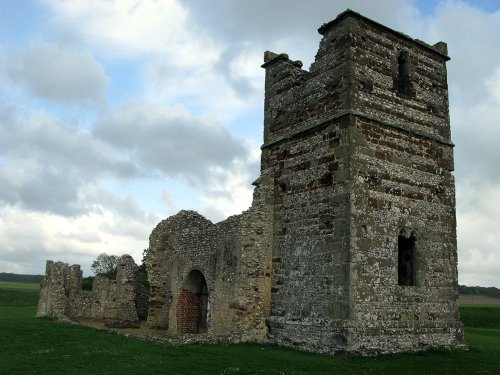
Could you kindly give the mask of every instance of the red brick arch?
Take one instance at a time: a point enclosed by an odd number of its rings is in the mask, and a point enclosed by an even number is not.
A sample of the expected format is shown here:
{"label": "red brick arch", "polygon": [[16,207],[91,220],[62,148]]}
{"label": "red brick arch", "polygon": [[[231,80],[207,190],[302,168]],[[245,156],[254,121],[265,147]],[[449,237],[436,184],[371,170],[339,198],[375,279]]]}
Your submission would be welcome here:
{"label": "red brick arch", "polygon": [[177,328],[180,333],[199,333],[206,332],[207,328],[208,302],[208,287],[204,276],[199,270],[192,270],[189,274],[184,283],[178,296],[176,308]]}

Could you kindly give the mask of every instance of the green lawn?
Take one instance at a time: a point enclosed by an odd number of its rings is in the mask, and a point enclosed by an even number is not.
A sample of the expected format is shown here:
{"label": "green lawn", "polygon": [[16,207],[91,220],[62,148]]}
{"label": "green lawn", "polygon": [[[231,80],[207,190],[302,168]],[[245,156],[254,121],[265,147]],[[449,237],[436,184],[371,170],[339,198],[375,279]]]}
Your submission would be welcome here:
{"label": "green lawn", "polygon": [[500,330],[500,305],[465,305],[460,307],[461,319],[466,327],[483,328],[492,328]]}
{"label": "green lawn", "polygon": [[18,290],[19,289],[36,290],[38,291],[40,287],[40,283],[28,283],[18,282],[4,281],[0,281],[0,289],[14,289]]}
{"label": "green lawn", "polygon": [[[22,283],[14,282],[0,281],[0,307],[9,307],[32,306],[36,306],[38,302],[39,294],[39,288],[40,288],[38,283]],[[1,366],[0,369],[1,372]]]}
{"label": "green lawn", "polygon": [[0,289],[0,345],[0,374],[222,374],[399,374],[500,374],[500,307],[486,308],[468,307],[460,308],[465,321],[482,327],[466,327],[466,339],[470,346],[470,351],[431,351],[413,354],[386,355],[375,357],[331,357],[295,351],[268,345],[192,345],[175,347],[138,340],[82,326],[58,323],[48,319],[34,318],[36,306],[21,305],[29,300],[20,296],[34,292],[29,290],[8,290],[18,295],[13,301],[4,301],[7,295],[3,294],[4,289]]}

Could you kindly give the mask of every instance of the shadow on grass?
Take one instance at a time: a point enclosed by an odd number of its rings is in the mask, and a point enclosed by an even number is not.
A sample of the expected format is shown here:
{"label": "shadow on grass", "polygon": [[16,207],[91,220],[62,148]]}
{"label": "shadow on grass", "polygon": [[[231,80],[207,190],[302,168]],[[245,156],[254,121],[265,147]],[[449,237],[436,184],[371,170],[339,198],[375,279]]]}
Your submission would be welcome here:
{"label": "shadow on grass", "polygon": [[[374,357],[332,357],[268,345],[249,344],[227,345],[199,345],[171,346],[133,339],[123,336],[79,325],[55,322],[49,319],[34,318],[36,311],[35,306],[0,306],[0,331],[2,335],[0,342],[0,374],[25,374],[35,372],[39,374],[269,374],[316,374],[471,374],[480,372],[484,374],[500,374],[500,329],[484,327],[466,327],[466,339],[470,346],[468,351],[433,350],[411,354],[397,354]],[[496,320],[500,319],[500,307],[495,314],[487,313],[489,318],[484,318],[483,313],[475,310],[461,310],[464,315],[474,316],[485,325],[494,325]]]}

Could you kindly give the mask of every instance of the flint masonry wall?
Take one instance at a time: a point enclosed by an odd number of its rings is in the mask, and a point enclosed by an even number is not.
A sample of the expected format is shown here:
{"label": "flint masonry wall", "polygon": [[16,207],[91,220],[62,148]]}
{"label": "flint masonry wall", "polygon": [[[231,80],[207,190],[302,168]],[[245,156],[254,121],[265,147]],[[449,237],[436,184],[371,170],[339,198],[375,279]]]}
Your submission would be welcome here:
{"label": "flint masonry wall", "polygon": [[[355,111],[349,118],[352,144],[351,171],[352,190],[351,195],[351,316],[352,331],[348,346],[350,350],[390,350],[395,347],[412,349],[439,346],[455,346],[463,341],[463,332],[458,313],[455,199],[453,171],[453,146],[450,135],[446,73],[446,48],[443,42],[431,47],[363,20],[345,19],[343,27],[349,36],[349,63],[352,83],[349,98]],[[413,285],[398,285],[398,236],[402,231],[406,237],[415,236]],[[398,91],[398,59],[401,55],[405,57],[408,73],[407,92]],[[325,41],[329,42],[339,37],[336,24],[322,28]]]}
{"label": "flint masonry wall", "polygon": [[38,306],[37,316],[46,316],[56,318],[79,319],[96,319],[113,321],[117,323],[130,324],[136,323],[139,318],[144,318],[147,312],[148,292],[139,282],[138,267],[130,256],[125,255],[119,258],[117,266],[117,276],[115,281],[97,275],[93,281],[92,291],[83,291],[81,287],[82,279],[82,272],[79,265],[71,265],[60,262],[47,261],[46,268],[46,273],[41,283],[40,298]]}
{"label": "flint masonry wall", "polygon": [[[301,70],[301,63],[289,60],[287,55],[265,54],[266,84],[264,143],[262,149],[262,171],[275,176],[272,301],[268,336],[272,342],[322,351],[372,352],[410,350],[439,346],[454,347],[464,342],[457,306],[456,237],[452,144],[450,138],[445,63],[448,59],[444,42],[432,47],[389,29],[348,10],[318,31],[324,36],[310,71]],[[415,239],[411,252],[412,285],[400,285],[401,265],[398,258],[400,236]]]}
{"label": "flint masonry wall", "polygon": [[[266,88],[265,111],[265,143],[262,150],[262,168],[265,173],[273,174],[275,187],[274,206],[274,229],[272,267],[272,302],[269,320],[269,339],[278,344],[299,346],[313,350],[343,347],[346,337],[343,326],[350,313],[349,304],[349,222],[350,212],[349,169],[350,157],[348,125],[344,117],[335,117],[345,95],[345,86],[341,82],[346,66],[340,52],[336,51],[329,58],[317,63],[316,68],[309,73],[300,69],[300,64],[291,61],[285,56],[266,55]],[[331,119],[319,117],[326,113],[331,115]],[[333,67],[330,61],[337,62]]]}
{"label": "flint masonry wall", "polygon": [[[146,262],[151,288],[150,306],[148,318],[148,324],[153,327],[168,329],[172,333],[196,332],[199,328],[185,328],[192,325],[192,314],[197,314],[200,298],[207,298],[206,312],[200,315],[200,319],[207,319],[202,328],[210,335],[229,337],[236,341],[246,340],[261,341],[267,337],[266,319],[269,314],[270,303],[271,261],[272,213],[269,196],[273,188],[268,178],[262,177],[256,182],[253,206],[241,215],[233,216],[220,223],[214,224],[194,211],[183,211],[159,223],[150,236],[150,242]],[[203,280],[197,275],[198,281],[193,281],[192,274],[203,274]],[[206,282],[206,297],[205,294],[203,282]]]}

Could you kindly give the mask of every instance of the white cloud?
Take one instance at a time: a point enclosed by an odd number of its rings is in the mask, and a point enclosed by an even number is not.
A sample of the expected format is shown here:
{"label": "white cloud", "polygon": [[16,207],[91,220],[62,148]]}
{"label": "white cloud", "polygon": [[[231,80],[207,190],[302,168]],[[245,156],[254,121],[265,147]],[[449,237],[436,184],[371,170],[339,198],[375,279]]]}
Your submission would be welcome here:
{"label": "white cloud", "polygon": [[109,176],[120,178],[136,177],[140,175],[135,165],[119,156],[115,150],[96,140],[87,132],[61,122],[42,112],[31,111],[0,101],[0,155],[4,161],[0,165],[0,202],[21,206],[30,209],[55,212],[68,215],[74,215],[86,210],[85,205],[81,198],[81,189],[102,177]]}
{"label": "white cloud", "polygon": [[[139,167],[152,176],[165,176],[179,178],[195,188],[203,206],[197,208],[212,220],[219,221],[232,214],[241,212],[249,207],[253,190],[250,184],[257,176],[251,176],[260,157],[260,150],[249,153],[247,143],[233,136],[226,127],[212,119],[192,117],[184,108],[178,106],[169,108],[152,106],[144,102],[129,102],[96,123],[95,134],[118,149],[130,159],[138,163]],[[176,206],[171,200],[171,194],[163,190],[162,198],[170,213],[174,213]]]}
{"label": "white cloud", "polygon": [[[484,84],[484,89],[481,99],[470,103],[454,105],[451,116],[453,133],[456,145],[456,164],[458,184],[470,181],[480,181],[486,185],[499,183],[500,179],[500,170],[497,165],[500,158],[500,149],[497,144],[500,137],[500,128],[497,123],[500,116],[500,61],[498,69]],[[484,82],[478,82],[479,86]]]}
{"label": "white cloud", "polygon": [[14,207],[3,206],[0,210],[0,241],[2,248],[0,255],[0,269],[23,273],[37,273],[41,272],[46,259],[59,260],[64,262],[82,264],[85,273],[89,274],[91,261],[101,252],[119,255],[126,253],[133,255],[137,263],[141,261],[142,250],[147,247],[147,241],[152,225],[151,221],[144,221],[140,218],[134,219],[128,218],[124,219],[103,207],[93,212],[71,218],[49,213],[32,212]]}
{"label": "white cloud", "polygon": [[442,1],[434,16],[427,20],[425,36],[426,40],[442,40],[448,43],[448,48],[451,59],[448,65],[451,98],[457,104],[467,106],[483,101],[485,94],[486,85],[495,74],[500,65],[500,49],[496,47],[500,33],[500,10],[494,13],[487,13],[472,5],[459,1]]}
{"label": "white cloud", "polygon": [[29,91],[38,97],[65,103],[85,102],[90,103],[97,103],[105,101],[105,91],[110,80],[105,73],[103,67],[90,53],[78,51],[51,43],[44,43],[40,42],[31,45],[25,50],[9,50],[3,58],[6,73],[11,82],[26,86]]}
{"label": "white cloud", "polygon": [[[141,64],[143,92],[135,93],[135,98],[140,98],[152,103],[169,107],[181,104],[198,116],[213,114],[221,121],[232,121],[251,108],[263,106],[263,83],[264,71],[260,68],[264,48],[250,41],[229,43],[216,39],[212,29],[205,27],[184,2],[171,0],[161,1],[52,1],[45,1],[53,13],[52,23],[63,41],[69,35],[75,35],[73,43],[98,52],[103,60],[120,58]],[[212,8],[218,9],[217,22],[223,24],[231,20],[226,17],[222,23],[220,4]],[[258,22],[253,23],[256,32],[259,28]]]}
{"label": "white cloud", "polygon": [[500,233],[498,229],[498,212],[500,212],[500,183],[492,184],[480,183],[462,183],[457,190],[457,199],[458,203],[457,210],[458,232],[459,278],[460,282],[467,285],[500,286],[500,281],[498,277],[498,269],[500,269],[500,254],[499,250],[500,238]]}
{"label": "white cloud", "polygon": [[67,27],[71,25],[78,30],[81,39],[102,53],[125,57],[139,57],[143,55],[168,54],[173,64],[186,67],[191,66],[196,66],[201,62],[214,57],[211,50],[213,50],[212,41],[202,33],[198,33],[195,25],[188,23],[188,12],[179,1],[171,0],[154,1],[118,0],[105,1],[95,0],[46,0],[45,2],[53,11],[59,23],[63,23]]}
{"label": "white cloud", "polygon": [[178,211],[175,203],[173,199],[172,198],[172,194],[168,191],[164,189],[161,189],[161,193],[160,194],[161,200],[164,204],[166,207],[168,216],[174,215]]}
{"label": "white cloud", "polygon": [[447,42],[451,60],[447,63],[450,100],[450,112],[453,141],[456,145],[455,152],[455,165],[456,173],[459,270],[459,282],[469,285],[500,286],[500,282],[496,270],[500,265],[500,253],[497,245],[500,240],[497,228],[496,212],[500,211],[500,175],[498,165],[500,158],[500,149],[497,144],[500,134],[500,129],[497,125],[500,114],[500,50],[491,46],[495,46],[500,35],[500,11],[488,13],[471,4],[460,1],[442,1],[433,13],[415,23],[420,29],[420,38],[431,43],[441,40]]}
{"label": "white cloud", "polygon": [[261,93],[264,76],[264,72],[260,65],[262,58],[262,52],[256,50],[250,46],[246,45],[233,45],[225,49],[220,55],[217,62],[214,66],[215,70],[222,74],[216,78],[226,83],[232,89],[234,93],[243,98],[247,98],[252,95],[256,95],[260,98],[262,97]]}
{"label": "white cloud", "polygon": [[141,164],[141,168],[152,173],[159,172],[169,176],[181,176],[194,183],[200,182],[207,178],[210,168],[219,166],[225,168],[231,166],[232,161],[239,158],[245,158],[246,151],[244,143],[235,137],[221,124],[210,119],[193,117],[180,107],[165,108],[153,106],[143,102],[130,102],[123,105],[114,112],[98,121],[95,128],[95,134],[99,137],[128,155],[131,160],[135,160]]}
{"label": "white cloud", "polygon": [[139,220],[145,223],[155,223],[158,219],[155,215],[145,211],[138,203],[131,190],[123,197],[122,197],[110,190],[104,188],[97,185],[86,186],[81,189],[80,200],[86,205],[87,211],[91,212],[102,213],[102,206],[108,211],[113,212],[114,215],[124,220]]}
{"label": "white cloud", "polygon": [[[253,188],[250,184],[252,177],[249,173],[248,161],[241,162],[237,160],[231,169],[226,169],[218,167],[211,169],[210,177],[201,192],[201,197],[204,207],[201,209],[202,213],[215,222],[221,221],[231,215],[240,213],[249,208],[252,200]],[[253,176],[255,180],[257,176]]]}

